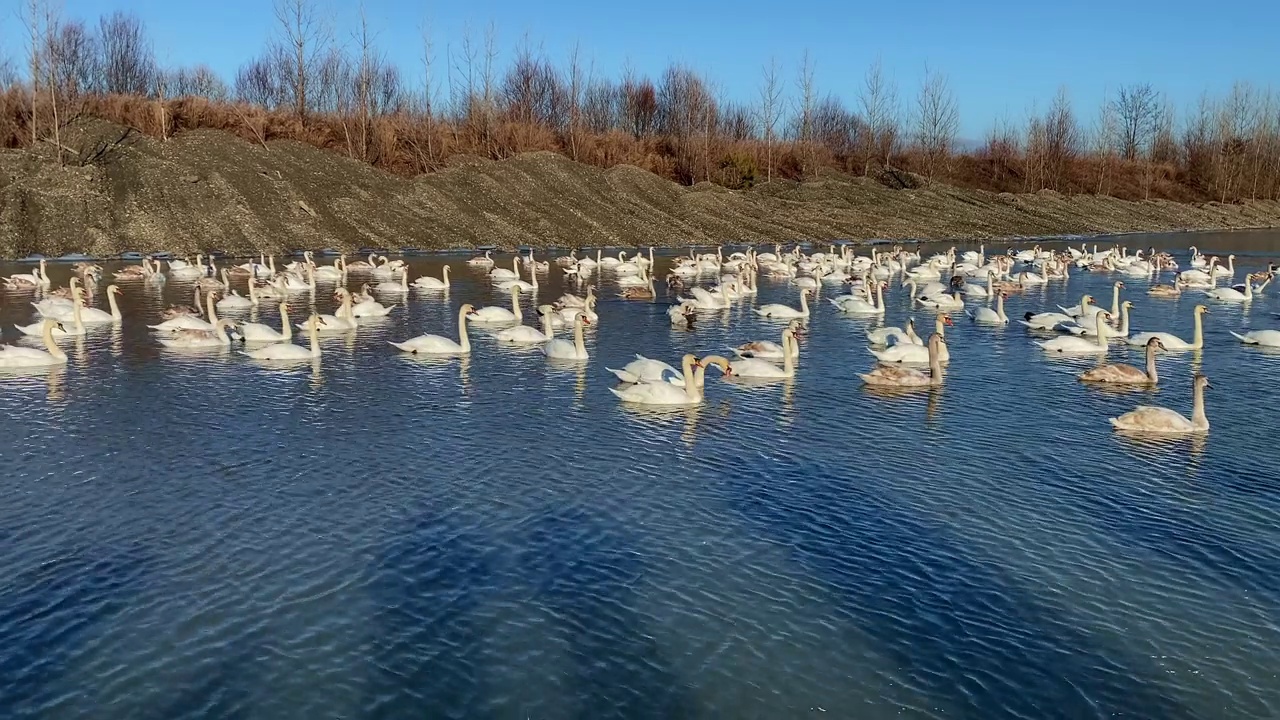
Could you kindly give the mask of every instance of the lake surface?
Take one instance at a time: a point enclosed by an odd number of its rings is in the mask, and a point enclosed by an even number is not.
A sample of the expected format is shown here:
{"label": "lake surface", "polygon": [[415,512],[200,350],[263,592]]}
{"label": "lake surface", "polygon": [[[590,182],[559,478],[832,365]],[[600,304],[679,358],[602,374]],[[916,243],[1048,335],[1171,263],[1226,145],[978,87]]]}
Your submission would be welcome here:
{"label": "lake surface", "polygon": [[[0,579],[0,716],[172,718],[1268,718],[1280,715],[1280,487],[1274,442],[1280,356],[1239,344],[1227,331],[1280,327],[1280,287],[1248,305],[1209,302],[1205,351],[1162,354],[1159,391],[1115,392],[1082,386],[1074,376],[1097,361],[1047,359],[1021,325],[983,330],[958,317],[947,335],[953,359],[942,390],[898,396],[866,391],[854,375],[873,366],[863,332],[880,323],[841,316],[824,300],[816,304],[795,380],[765,387],[736,387],[710,372],[705,406],[670,413],[628,409],[606,389],[635,352],[668,360],[778,335],[781,324],[754,317],[752,304],[798,301],[795,287],[761,277],[759,296],[685,330],[669,328],[662,285],[657,303],[620,300],[607,273],[585,364],[553,366],[537,351],[508,350],[475,329],[469,360],[416,360],[386,344],[428,331],[453,335],[457,306],[509,303],[459,257],[410,258],[413,277],[452,263],[454,286],[448,296],[415,295],[387,319],[325,341],[319,363],[272,369],[233,352],[179,353],[162,349],[146,327],[168,303],[190,302],[190,285],[170,280],[159,293],[136,283],[125,287],[125,322],[67,342],[68,367],[0,378]],[[1162,404],[1189,415],[1192,370],[1210,375],[1208,437],[1157,442],[1117,438],[1106,421],[1140,404]],[[1122,237],[1129,248],[1171,247],[1186,269],[1188,244],[1237,255],[1237,280],[1280,256],[1280,232]],[[1135,331],[1166,330],[1190,339],[1193,291],[1176,300],[1148,298],[1145,281],[1125,277]],[[1081,273],[1007,301],[1009,316],[1074,304],[1087,291],[1109,306],[1114,276]],[[14,322],[34,322],[25,296],[0,297],[5,341],[15,341]],[[908,297],[891,282],[888,325],[908,317]],[[561,295],[560,269],[552,267],[537,302]],[[1141,365],[1141,350],[1115,347],[1109,358]],[[932,311],[914,309],[921,331],[932,327]],[[290,308],[299,320],[309,299],[296,294]],[[327,313],[336,305],[322,290],[316,304]],[[51,265],[58,286],[70,269]]]}

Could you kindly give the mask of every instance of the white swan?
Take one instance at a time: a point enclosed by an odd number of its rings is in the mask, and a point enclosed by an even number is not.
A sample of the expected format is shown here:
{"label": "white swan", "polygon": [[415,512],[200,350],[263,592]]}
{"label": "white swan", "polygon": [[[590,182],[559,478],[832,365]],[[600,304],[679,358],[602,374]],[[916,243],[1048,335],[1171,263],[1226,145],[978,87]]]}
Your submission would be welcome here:
{"label": "white swan", "polygon": [[[47,332],[56,337],[79,336],[85,335],[87,329],[82,319],[83,307],[82,297],[84,292],[82,288],[73,286],[72,290],[73,303],[70,324],[63,320],[56,328]],[[43,321],[25,326],[15,325],[15,328],[25,335],[32,336],[43,336],[46,331]]]}
{"label": "white swan", "polygon": [[886,346],[892,343],[896,344],[905,343],[920,345],[925,344],[914,331],[914,318],[909,318],[905,329],[897,327],[886,327],[867,332],[866,337],[873,346]]}
{"label": "white swan", "polygon": [[[900,343],[883,350],[870,349],[871,353],[880,361],[886,363],[901,363],[924,364],[929,361],[927,345],[919,345],[912,343]],[[953,322],[947,314],[940,314],[935,321],[935,334],[945,337],[945,326],[953,326]],[[949,363],[949,350],[945,342],[939,350],[941,362]]]}
{"label": "white swan", "polygon": [[635,359],[621,369],[605,368],[621,381],[627,383],[657,383],[664,382],[683,388],[689,370],[697,360],[693,354],[685,354],[682,359],[683,367],[685,372],[678,370],[669,364],[660,360],[652,359],[636,354]]}
{"label": "white swan", "polygon": [[858,376],[868,385],[880,387],[908,388],[938,386],[942,384],[942,353],[946,346],[942,334],[934,333],[930,337],[927,347],[929,370],[927,374],[918,370],[896,366],[879,365],[867,373]]}
{"label": "white swan", "polygon": [[1072,335],[1053,338],[1047,341],[1036,341],[1035,344],[1047,352],[1070,354],[1104,354],[1108,352],[1109,346],[1107,341],[1108,327],[1104,320],[1110,317],[1110,312],[1102,311],[1098,317],[1096,341]]}
{"label": "white swan", "polygon": [[996,295],[997,304],[995,310],[985,307],[978,307],[970,316],[975,323],[982,324],[996,325],[1001,324],[1008,324],[1009,319],[1005,313],[1004,306],[1004,301],[1007,296],[1005,292],[1001,292]]}
{"label": "white swan", "polygon": [[1251,301],[1254,296],[1252,283],[1247,277],[1243,285],[1243,291],[1230,287],[1215,288],[1204,292],[1208,297],[1215,300],[1233,302]]}
{"label": "white swan", "polygon": [[964,301],[958,291],[950,295],[940,294],[929,297],[923,296],[916,299],[918,303],[924,306],[936,309],[945,310],[952,310],[964,308]]}
{"label": "white swan", "polygon": [[813,291],[805,288],[800,290],[800,309],[798,310],[790,306],[779,304],[767,304],[754,309],[754,313],[764,317],[780,319],[799,318],[807,318],[810,314],[807,298]]}
{"label": "white swan", "polygon": [[471,322],[479,324],[496,324],[517,323],[522,321],[523,317],[519,303],[520,288],[514,287],[510,288],[511,295],[511,309],[493,306],[478,308],[471,316]]}
{"label": "white swan", "polygon": [[216,304],[217,309],[225,311],[231,311],[249,309],[257,304],[254,296],[254,282],[249,278],[248,285],[250,297],[243,297],[231,289],[228,271],[224,268],[221,272],[224,295]]}
{"label": "white swan", "polygon": [[683,387],[678,387],[669,383],[641,383],[630,385],[621,389],[609,388],[612,393],[624,402],[638,404],[673,407],[697,405],[702,403],[704,399],[702,388],[705,381],[705,370],[707,365],[715,364],[723,370],[727,376],[731,374],[727,363],[721,358],[717,358],[713,361],[709,360],[705,363],[696,360],[693,371],[686,369]]}
{"label": "white swan", "polygon": [[1159,332],[1140,333],[1131,337],[1127,341],[1130,346],[1144,346],[1151,338],[1156,337],[1160,339],[1166,350],[1194,350],[1204,348],[1203,335],[1202,316],[1210,311],[1206,305],[1196,305],[1193,311],[1194,325],[1193,341],[1189,343],[1169,333]]}
{"label": "white swan", "polygon": [[[309,337],[309,348],[305,348],[287,341],[287,340],[260,348],[242,352],[246,355],[257,360],[280,361],[306,360],[320,357],[321,351],[318,339],[318,328],[324,323],[318,316],[313,315],[308,333]],[[283,322],[285,329],[290,328],[286,317]],[[282,317],[284,311],[282,306]]]}
{"label": "white swan", "polygon": [[875,291],[874,301],[870,301],[862,297],[851,295],[831,300],[832,304],[836,306],[841,312],[848,314],[871,315],[885,315],[885,308],[883,296],[883,290],[885,283],[878,281],[874,281]]}
{"label": "white swan", "polygon": [[450,266],[446,264],[442,269],[442,278],[438,278],[427,276],[421,276],[415,279],[413,283],[414,288],[421,290],[446,290],[450,288],[450,282],[449,278]]}
{"label": "white swan", "polygon": [[61,328],[61,322],[51,318],[46,318],[41,322],[42,330],[41,336],[46,350],[13,346],[0,345],[0,368],[11,368],[42,367],[66,364],[67,356],[56,344],[53,337],[54,331]]}
{"label": "white swan", "polygon": [[556,338],[550,340],[540,348],[547,358],[571,360],[584,360],[589,357],[585,346],[583,332],[584,326],[591,323],[584,315],[580,314],[574,318],[574,342]]}
{"label": "white swan", "polygon": [[1210,426],[1205,412],[1204,401],[1204,390],[1212,387],[1206,376],[1198,374],[1193,377],[1193,406],[1192,417],[1188,419],[1180,414],[1167,408],[1155,406],[1140,406],[1119,417],[1109,419],[1110,423],[1116,430],[1164,434],[1182,434],[1207,432]]}
{"label": "white swan", "polygon": [[519,268],[519,257],[513,257],[513,261],[512,270],[495,267],[488,274],[491,281],[496,282],[520,279]]}
{"label": "white swan", "polygon": [[281,302],[279,308],[281,323],[281,330],[277,331],[273,328],[262,323],[250,322],[240,324],[240,332],[244,341],[248,343],[270,343],[287,342],[291,340],[293,336],[292,327],[289,321],[287,303]]}
{"label": "white swan", "polygon": [[1241,334],[1231,332],[1231,335],[1246,344],[1256,345],[1268,347],[1280,347],[1280,330],[1265,329],[1263,330],[1256,330]]}
{"label": "white swan", "polygon": [[471,304],[463,304],[460,308],[458,314],[458,327],[459,341],[456,342],[449,338],[433,334],[425,334],[414,337],[399,343],[392,342],[388,343],[402,351],[416,354],[455,355],[469,354],[471,350],[467,328],[467,317],[475,310]]}
{"label": "white swan", "polygon": [[470,266],[483,267],[492,267],[495,263],[491,256],[493,250],[486,250],[483,256],[475,256],[467,260],[467,264]]}
{"label": "white swan", "polygon": [[554,334],[552,323],[552,316],[556,313],[552,305],[541,305],[536,309],[542,320],[542,330],[526,325],[520,325],[500,330],[494,334],[495,339],[502,343],[521,344],[537,344],[544,343],[553,338]]}

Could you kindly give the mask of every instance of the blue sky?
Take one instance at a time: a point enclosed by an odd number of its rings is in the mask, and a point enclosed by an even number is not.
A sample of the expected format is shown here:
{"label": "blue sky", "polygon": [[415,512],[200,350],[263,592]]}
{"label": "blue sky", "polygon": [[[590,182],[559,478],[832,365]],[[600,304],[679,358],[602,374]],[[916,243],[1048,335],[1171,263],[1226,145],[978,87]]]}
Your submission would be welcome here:
{"label": "blue sky", "polygon": [[[626,63],[655,77],[668,62],[678,61],[704,72],[730,98],[755,101],[763,65],[776,58],[790,81],[806,48],[814,63],[818,88],[852,102],[866,67],[878,58],[899,84],[904,106],[911,102],[926,64],[947,74],[961,105],[963,137],[978,138],[999,117],[1022,120],[1033,105],[1043,108],[1061,84],[1066,86],[1081,115],[1091,120],[1104,93],[1128,82],[1151,82],[1181,108],[1191,105],[1203,91],[1225,93],[1236,79],[1280,89],[1280,1],[1240,0],[1230,7],[1179,0],[1064,4],[1001,0],[980,5],[922,0],[910,3],[811,1],[793,4],[762,1],[612,3],[575,0],[544,4],[519,0],[471,0],[465,3],[366,0],[366,10],[385,50],[416,82],[421,78],[419,26],[429,20],[440,56],[469,24],[478,37],[493,20],[503,61],[525,35],[553,58],[566,58],[576,43],[597,72],[616,77]],[[64,15],[90,19],[116,8],[134,11],[147,22],[160,61],[172,65],[206,62],[230,81],[238,64],[257,53],[275,30],[268,0],[193,2],[169,0],[61,0]],[[0,50],[13,57],[23,52],[17,0],[0,0]],[[358,3],[319,0],[339,40],[347,40],[358,15]]]}

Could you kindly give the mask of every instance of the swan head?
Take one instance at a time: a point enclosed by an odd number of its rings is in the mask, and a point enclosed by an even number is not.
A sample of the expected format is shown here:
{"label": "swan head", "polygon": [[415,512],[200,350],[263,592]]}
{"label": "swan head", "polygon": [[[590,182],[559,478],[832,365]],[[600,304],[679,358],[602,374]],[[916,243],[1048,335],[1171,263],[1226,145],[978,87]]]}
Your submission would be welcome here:
{"label": "swan head", "polygon": [[944,324],[948,326],[955,326],[949,314],[941,314],[941,319]]}
{"label": "swan head", "polygon": [[1209,314],[1209,308],[1203,304],[1195,306],[1194,311],[1197,315]]}
{"label": "swan head", "polygon": [[1135,306],[1132,301],[1125,300],[1121,303],[1121,307],[1126,309],[1130,309]]}
{"label": "swan head", "polygon": [[123,291],[116,285],[113,284],[108,286],[106,290],[109,295],[111,294],[118,295],[123,295]]}
{"label": "swan head", "polygon": [[460,306],[459,310],[460,314],[467,316],[475,314],[475,309],[473,305],[467,303]]}
{"label": "swan head", "polygon": [[1125,287],[1125,283],[1122,281],[1117,281],[1115,284],[1115,288],[1119,289]]}
{"label": "swan head", "polygon": [[1152,348],[1163,351],[1167,349],[1159,337],[1151,337],[1146,344],[1149,349]]}
{"label": "swan head", "polygon": [[726,358],[716,355],[710,355],[694,361],[694,367],[718,367],[726,377],[732,377],[734,374],[730,363]]}
{"label": "swan head", "polygon": [[1207,376],[1198,373],[1194,376],[1193,385],[1195,389],[1212,389],[1212,387]]}

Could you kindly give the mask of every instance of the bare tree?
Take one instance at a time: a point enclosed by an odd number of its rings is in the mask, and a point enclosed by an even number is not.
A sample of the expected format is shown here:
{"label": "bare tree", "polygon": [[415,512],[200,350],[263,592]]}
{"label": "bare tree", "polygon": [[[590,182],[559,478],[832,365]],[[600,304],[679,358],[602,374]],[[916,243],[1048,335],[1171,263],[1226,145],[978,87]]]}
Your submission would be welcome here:
{"label": "bare tree", "polygon": [[796,138],[799,144],[803,161],[802,172],[807,175],[812,172],[814,163],[813,146],[814,114],[817,102],[813,63],[807,48],[803,53],[797,77],[797,87]]}
{"label": "bare tree", "polygon": [[151,89],[156,66],[150,42],[147,38],[144,24],[137,16],[117,11],[99,18],[98,39],[100,58],[100,89],[107,93],[144,95]]}
{"label": "bare tree", "polygon": [[7,56],[0,55],[0,89],[6,89],[17,84],[17,74],[12,60]]}
{"label": "bare tree", "polygon": [[1099,195],[1106,194],[1106,185],[1111,167],[1114,163],[1116,156],[1116,148],[1118,144],[1119,130],[1117,119],[1116,104],[1110,101],[1104,101],[1101,105],[1094,129],[1093,136],[1093,151],[1098,164],[1098,181],[1095,192]]}
{"label": "bare tree", "polygon": [[887,168],[900,140],[900,113],[898,92],[895,83],[885,75],[881,61],[877,60],[867,71],[859,97],[864,119],[867,125],[864,174],[869,172],[872,160]]}
{"label": "bare tree", "polygon": [[431,34],[430,25],[425,20],[420,28],[422,44],[423,87],[422,104],[422,118],[424,125],[424,130],[426,150],[426,161],[423,169],[434,167],[435,162],[434,133],[434,113],[435,81],[433,69],[434,65],[434,46]]}
{"label": "bare tree", "polygon": [[1119,89],[1115,103],[1115,112],[1118,119],[1120,148],[1121,154],[1126,161],[1134,162],[1146,152],[1156,128],[1159,112],[1159,104],[1156,92],[1149,83],[1130,86],[1123,86]]}
{"label": "bare tree", "polygon": [[568,85],[568,136],[571,158],[576,162],[579,158],[578,150],[582,111],[582,97],[587,83],[582,66],[579,46],[576,42],[569,58]]}
{"label": "bare tree", "polygon": [[288,58],[287,71],[281,73],[282,87],[297,116],[305,120],[309,107],[309,88],[319,49],[326,41],[328,31],[318,16],[310,0],[274,0],[274,14],[280,28],[282,41]]}
{"label": "bare tree", "polygon": [[657,89],[649,78],[636,78],[629,68],[624,71],[624,76],[620,92],[621,116],[626,129],[637,139],[648,136],[653,132],[658,114],[658,106]]}
{"label": "bare tree", "polygon": [[925,159],[926,174],[931,180],[939,170],[944,170],[950,158],[958,131],[959,123],[959,109],[945,75],[931,71],[926,64],[924,78],[917,100],[916,127],[916,141]]}
{"label": "bare tree", "polygon": [[1062,191],[1069,190],[1069,172],[1080,152],[1081,132],[1072,110],[1070,100],[1065,87],[1061,87],[1057,93],[1043,122],[1044,140],[1044,159],[1045,179],[1049,188]]}
{"label": "bare tree", "polygon": [[759,120],[766,152],[766,180],[771,183],[774,164],[774,147],[776,139],[776,130],[781,114],[782,86],[780,76],[780,69],[776,59],[771,59],[769,65],[764,67],[760,93]]}

